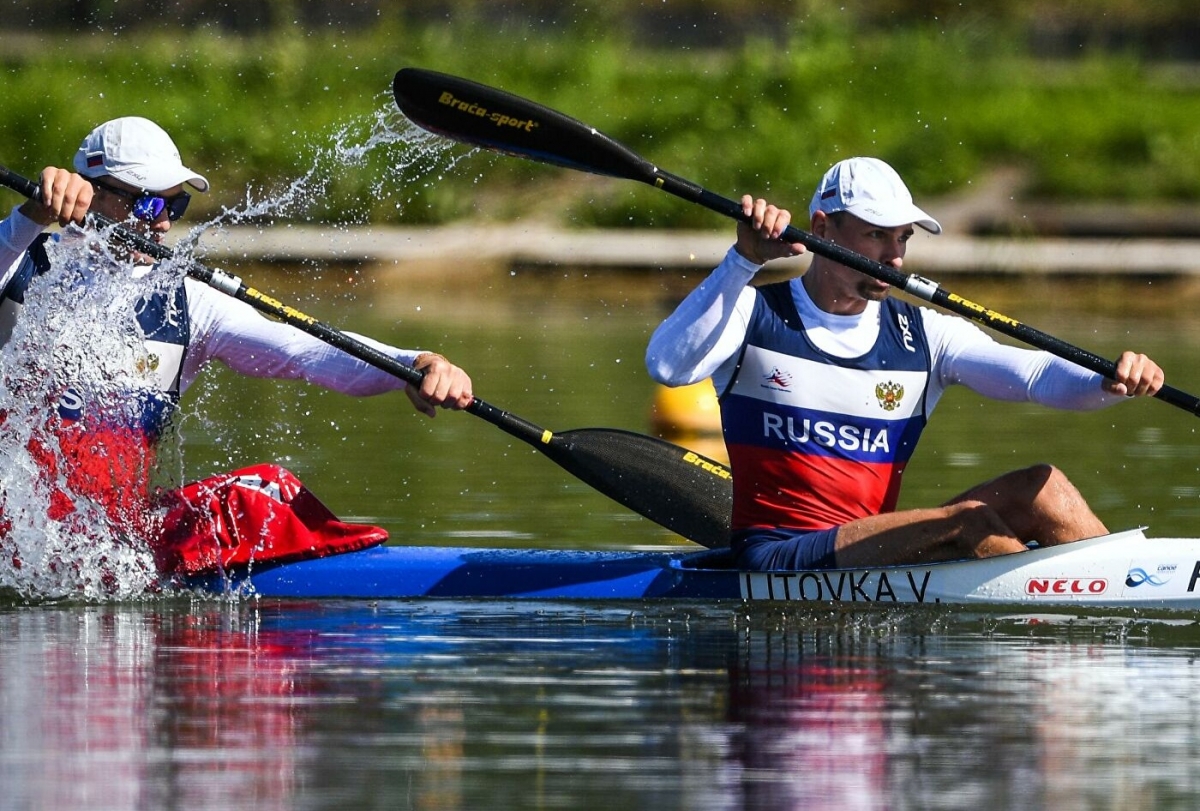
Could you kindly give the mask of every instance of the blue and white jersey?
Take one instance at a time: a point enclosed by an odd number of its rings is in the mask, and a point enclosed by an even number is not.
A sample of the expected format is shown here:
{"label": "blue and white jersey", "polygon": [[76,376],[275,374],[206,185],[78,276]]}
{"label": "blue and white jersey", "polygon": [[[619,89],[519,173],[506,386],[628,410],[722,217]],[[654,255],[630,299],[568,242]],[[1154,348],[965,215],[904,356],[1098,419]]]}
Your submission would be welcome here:
{"label": "blue and white jersey", "polygon": [[820,350],[807,336],[793,297],[792,285],[799,280],[760,287],[747,330],[737,370],[721,398],[722,423],[733,472],[734,492],[733,529],[772,528],[822,529],[896,508],[902,474],[927,423],[931,360],[920,309],[889,297],[881,304],[879,338],[865,355],[844,359]]}

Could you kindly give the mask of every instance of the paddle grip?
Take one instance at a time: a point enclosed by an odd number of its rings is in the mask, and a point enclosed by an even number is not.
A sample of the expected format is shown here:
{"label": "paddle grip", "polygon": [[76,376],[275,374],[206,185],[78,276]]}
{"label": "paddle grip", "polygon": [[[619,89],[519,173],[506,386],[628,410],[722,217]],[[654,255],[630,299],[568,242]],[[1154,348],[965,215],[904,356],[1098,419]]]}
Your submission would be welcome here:
{"label": "paddle grip", "polygon": [[1188,412],[1200,417],[1200,398],[1168,385],[1164,384],[1154,397]]}
{"label": "paddle grip", "polygon": [[35,183],[8,169],[7,167],[0,165],[0,183],[30,199],[40,200],[41,194],[40,187]]}
{"label": "paddle grip", "polygon": [[476,397],[465,410],[520,440],[540,450],[544,450],[543,446],[548,444],[553,437],[552,432],[500,408],[494,406]]}

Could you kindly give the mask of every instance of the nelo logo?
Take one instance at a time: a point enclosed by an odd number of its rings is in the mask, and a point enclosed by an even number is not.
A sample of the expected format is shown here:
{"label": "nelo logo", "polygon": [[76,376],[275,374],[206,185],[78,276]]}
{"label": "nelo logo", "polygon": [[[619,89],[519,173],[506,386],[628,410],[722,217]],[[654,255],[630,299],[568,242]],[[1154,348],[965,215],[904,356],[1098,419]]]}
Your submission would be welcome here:
{"label": "nelo logo", "polygon": [[1107,592],[1108,582],[1103,578],[1031,578],[1027,582],[1025,591],[1027,595],[1036,596],[1085,595],[1098,595]]}

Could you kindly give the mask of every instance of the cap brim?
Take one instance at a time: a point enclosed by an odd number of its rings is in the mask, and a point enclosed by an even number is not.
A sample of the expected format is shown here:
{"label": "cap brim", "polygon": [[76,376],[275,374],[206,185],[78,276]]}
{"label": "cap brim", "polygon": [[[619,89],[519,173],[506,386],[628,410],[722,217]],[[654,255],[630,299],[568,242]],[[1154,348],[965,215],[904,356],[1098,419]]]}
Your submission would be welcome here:
{"label": "cap brim", "polygon": [[210,187],[208,180],[203,176],[183,166],[149,169],[143,166],[122,166],[114,169],[103,165],[80,167],[77,160],[76,165],[77,170],[86,177],[110,176],[130,185],[150,191],[162,191],[186,183],[200,192],[207,192]]}
{"label": "cap brim", "polygon": [[[203,176],[185,167],[180,166],[161,171],[146,171],[146,180],[137,184],[151,191],[162,191],[185,183],[190,185],[200,192],[207,192],[210,186],[208,180]],[[128,182],[132,182],[120,176],[120,172],[113,174],[119,178]]]}
{"label": "cap brim", "polygon": [[940,223],[923,210],[914,205],[895,207],[883,212],[873,206],[861,205],[848,207],[843,210],[871,224],[887,228],[893,228],[911,224],[919,226],[933,234],[939,234],[943,231]]}
{"label": "cap brim", "polygon": [[[197,174],[193,174],[184,181],[195,188],[198,192],[208,192],[210,187],[209,183],[205,177]],[[938,230],[940,231],[940,226],[938,226]]]}

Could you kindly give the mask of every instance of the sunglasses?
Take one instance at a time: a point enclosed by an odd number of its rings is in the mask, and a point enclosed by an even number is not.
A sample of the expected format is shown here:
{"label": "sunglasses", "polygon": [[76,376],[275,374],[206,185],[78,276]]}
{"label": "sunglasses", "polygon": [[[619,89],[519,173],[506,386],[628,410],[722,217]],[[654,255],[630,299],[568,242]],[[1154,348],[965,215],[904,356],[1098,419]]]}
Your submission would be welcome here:
{"label": "sunglasses", "polygon": [[137,219],[146,222],[154,222],[166,209],[169,220],[173,222],[184,216],[192,195],[184,191],[170,197],[166,197],[146,191],[132,192],[98,181],[92,180],[92,185],[116,195],[132,201],[132,214]]}

